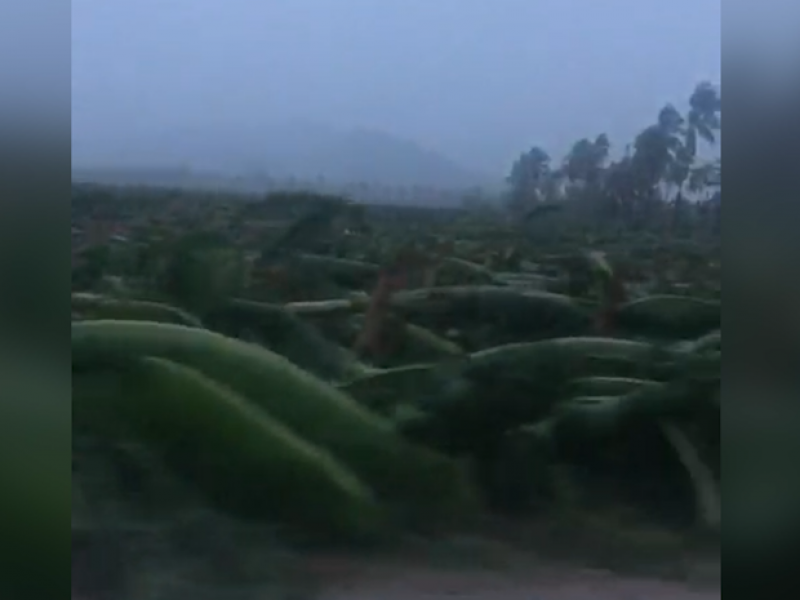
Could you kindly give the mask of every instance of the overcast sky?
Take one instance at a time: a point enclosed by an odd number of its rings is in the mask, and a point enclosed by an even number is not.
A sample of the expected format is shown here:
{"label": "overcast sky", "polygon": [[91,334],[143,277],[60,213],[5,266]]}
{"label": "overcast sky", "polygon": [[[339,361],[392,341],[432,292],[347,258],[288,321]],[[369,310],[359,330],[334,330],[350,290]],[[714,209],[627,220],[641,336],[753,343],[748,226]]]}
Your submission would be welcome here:
{"label": "overcast sky", "polygon": [[72,0],[72,100],[73,134],[101,145],[106,136],[186,126],[267,125],[291,119],[309,120],[335,126],[373,128],[412,139],[470,166],[501,173],[518,152],[537,143],[558,156],[578,137],[607,132],[620,147],[653,119],[664,102],[684,103],[699,80],[720,81],[720,0],[256,0]]}

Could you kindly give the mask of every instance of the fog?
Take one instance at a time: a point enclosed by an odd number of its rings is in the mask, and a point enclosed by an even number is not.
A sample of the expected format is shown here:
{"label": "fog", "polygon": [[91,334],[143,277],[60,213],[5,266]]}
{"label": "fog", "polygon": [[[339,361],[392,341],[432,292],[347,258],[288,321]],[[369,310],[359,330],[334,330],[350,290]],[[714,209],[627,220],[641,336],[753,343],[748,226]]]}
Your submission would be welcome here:
{"label": "fog", "polygon": [[492,180],[502,178],[515,156],[535,143],[558,157],[578,138],[606,132],[620,149],[653,120],[667,101],[683,107],[697,82],[721,80],[721,0],[673,0],[669,2],[610,0],[312,0],[72,0],[72,113],[74,165],[184,165],[225,170],[250,169],[293,169],[307,157],[321,171],[327,156],[352,150],[401,162],[408,152],[428,151],[443,165]]}

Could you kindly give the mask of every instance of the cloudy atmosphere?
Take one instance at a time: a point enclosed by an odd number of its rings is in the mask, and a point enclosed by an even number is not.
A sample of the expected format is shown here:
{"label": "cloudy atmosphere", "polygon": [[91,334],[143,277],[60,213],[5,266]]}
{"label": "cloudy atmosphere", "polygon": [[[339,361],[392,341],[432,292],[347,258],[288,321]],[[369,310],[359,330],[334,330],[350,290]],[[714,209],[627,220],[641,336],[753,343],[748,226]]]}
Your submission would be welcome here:
{"label": "cloudy atmosphere", "polygon": [[72,94],[73,164],[80,166],[184,166],[230,172],[259,171],[303,176],[341,174],[367,179],[413,179],[414,174],[393,163],[406,162],[437,180],[463,182],[500,180],[520,151],[537,144],[560,157],[576,139],[605,132],[620,149],[669,102],[684,106],[696,82],[720,80],[720,0],[675,0],[669,3],[654,2],[563,0],[297,0],[74,0],[72,7]]}

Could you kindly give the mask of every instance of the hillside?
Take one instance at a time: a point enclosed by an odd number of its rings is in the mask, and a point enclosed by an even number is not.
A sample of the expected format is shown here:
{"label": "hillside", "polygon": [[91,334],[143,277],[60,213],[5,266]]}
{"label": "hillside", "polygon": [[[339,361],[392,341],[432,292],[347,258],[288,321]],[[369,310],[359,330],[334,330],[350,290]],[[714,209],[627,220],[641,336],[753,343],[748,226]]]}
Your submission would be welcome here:
{"label": "hillside", "polygon": [[[460,165],[443,155],[425,148],[414,142],[381,132],[368,130],[339,131],[323,126],[299,123],[244,130],[187,129],[157,132],[141,132],[123,139],[101,139],[84,134],[73,138],[73,171],[83,178],[90,173],[110,183],[165,183],[163,178],[168,175],[169,182],[187,177],[186,167],[193,172],[218,173],[212,180],[247,174],[247,180],[266,175],[280,179],[292,177],[304,180],[323,178],[331,183],[365,182],[370,184],[459,188],[496,183],[493,178]],[[147,172],[153,172],[154,181],[141,181]]]}

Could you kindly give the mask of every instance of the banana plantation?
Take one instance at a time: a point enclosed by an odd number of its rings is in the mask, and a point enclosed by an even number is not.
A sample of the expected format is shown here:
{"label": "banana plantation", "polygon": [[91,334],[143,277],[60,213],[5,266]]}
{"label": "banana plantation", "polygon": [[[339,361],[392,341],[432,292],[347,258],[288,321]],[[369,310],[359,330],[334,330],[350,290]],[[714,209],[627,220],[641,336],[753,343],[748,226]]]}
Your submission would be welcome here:
{"label": "banana plantation", "polygon": [[719,239],[703,224],[694,236],[665,236],[663,228],[591,227],[562,210],[535,210],[524,219],[509,219],[504,211],[369,207],[317,194],[276,194],[259,199],[168,192],[128,193],[91,187],[74,189],[72,279],[73,502],[91,516],[98,510],[93,465],[103,458],[124,498],[170,510],[170,493],[153,493],[146,472],[157,468],[217,511],[242,521],[280,524],[288,534],[327,543],[371,544],[414,530],[425,536],[467,527],[490,514],[525,521],[559,513],[625,505],[665,527],[714,532],[719,527],[721,312]]}
{"label": "banana plantation", "polygon": [[[250,527],[270,526],[290,543],[372,548],[412,534],[429,538],[478,528],[492,518],[519,524],[584,514],[635,513],[637,522],[715,539],[720,525],[721,253],[719,192],[701,201],[687,197],[712,185],[714,165],[696,165],[697,137],[712,141],[718,128],[719,98],[708,85],[696,89],[687,119],[668,106],[623,159],[608,162],[608,139],[580,140],[558,170],[537,148],[523,154],[512,169],[505,203],[467,202],[460,208],[421,208],[354,203],[334,193],[286,192],[261,196],[72,184],[72,546],[120,514],[158,514],[173,522],[191,503]],[[4,502],[18,514],[18,544],[56,565],[66,548],[50,542],[68,482],[54,477],[43,483],[13,469],[21,483]],[[51,471],[53,451],[36,458]]]}

